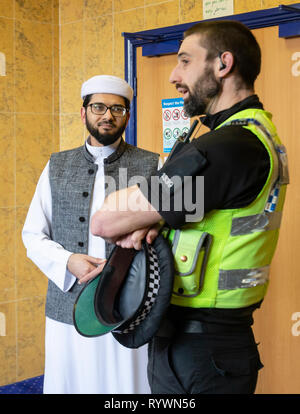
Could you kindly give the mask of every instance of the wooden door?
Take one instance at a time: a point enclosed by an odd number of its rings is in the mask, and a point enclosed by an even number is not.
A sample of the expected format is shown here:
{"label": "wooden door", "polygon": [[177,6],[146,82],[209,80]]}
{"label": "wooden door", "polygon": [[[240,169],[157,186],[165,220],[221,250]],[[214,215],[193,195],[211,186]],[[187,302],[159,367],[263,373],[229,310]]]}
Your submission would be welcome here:
{"label": "wooden door", "polygon": [[[300,193],[300,168],[297,168],[297,160],[300,156],[300,104],[300,38],[282,39],[278,38],[278,27],[253,30],[262,50],[262,70],[256,84],[256,91],[267,110],[271,112],[279,134],[288,151],[291,183],[288,187],[287,198],[277,250],[271,268],[270,287],[260,310],[255,312],[254,332],[265,368],[260,371],[256,393],[300,393],[300,280],[297,260],[300,255]],[[171,71],[178,61],[176,55],[168,55],[160,57],[142,57],[141,50],[138,49],[137,60],[138,95],[137,100],[137,146],[161,153],[162,159],[166,156],[163,152],[161,99],[179,97],[176,88],[168,82]],[[208,130],[203,125],[197,136]]]}

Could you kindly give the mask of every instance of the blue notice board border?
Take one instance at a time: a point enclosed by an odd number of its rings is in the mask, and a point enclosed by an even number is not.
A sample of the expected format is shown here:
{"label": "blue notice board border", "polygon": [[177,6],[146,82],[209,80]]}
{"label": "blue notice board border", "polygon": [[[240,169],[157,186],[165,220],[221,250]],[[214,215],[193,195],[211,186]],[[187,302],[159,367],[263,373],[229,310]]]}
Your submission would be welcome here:
{"label": "blue notice board border", "polygon": [[184,103],[183,98],[172,98],[168,99],[162,99],[162,107],[165,108],[181,106],[183,106]]}

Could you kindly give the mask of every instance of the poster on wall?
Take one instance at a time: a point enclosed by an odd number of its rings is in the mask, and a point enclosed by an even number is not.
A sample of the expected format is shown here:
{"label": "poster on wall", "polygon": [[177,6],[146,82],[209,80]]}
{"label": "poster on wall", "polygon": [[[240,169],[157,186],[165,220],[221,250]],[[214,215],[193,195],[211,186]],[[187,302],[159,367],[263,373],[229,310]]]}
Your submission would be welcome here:
{"label": "poster on wall", "polygon": [[203,19],[208,19],[225,16],[232,15],[234,14],[234,4],[233,0],[203,0]]}
{"label": "poster on wall", "polygon": [[189,130],[190,126],[190,119],[185,113],[183,107],[184,103],[183,98],[174,98],[170,99],[162,99],[162,109],[163,131],[163,152],[168,154],[171,150],[177,138]]}

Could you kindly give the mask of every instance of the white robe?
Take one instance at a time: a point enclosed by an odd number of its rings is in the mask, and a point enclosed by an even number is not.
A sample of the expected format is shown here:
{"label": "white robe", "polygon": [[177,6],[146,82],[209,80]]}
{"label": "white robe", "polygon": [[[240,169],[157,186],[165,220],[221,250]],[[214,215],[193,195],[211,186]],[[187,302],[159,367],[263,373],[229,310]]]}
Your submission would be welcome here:
{"label": "white robe", "polygon": [[[147,345],[135,350],[126,348],[119,344],[110,333],[100,337],[88,338],[79,335],[73,326],[46,317],[45,356],[44,394],[86,394],[90,393],[99,394],[149,394],[150,390],[147,379]],[[50,239],[51,230],[52,210],[51,191],[49,179],[49,161],[41,175],[27,215],[22,234],[23,241],[27,251],[27,256],[39,267],[41,271],[63,291],[68,291],[77,280],[66,268],[67,261],[72,252],[68,252],[60,245]],[[90,218],[101,206],[105,197],[104,188],[104,174],[103,159],[108,157],[115,149],[119,143],[119,139],[114,145],[105,147],[94,147],[86,143],[88,150],[94,157],[94,161],[98,166],[91,205],[91,211]],[[89,241],[88,254],[95,257],[105,258],[105,244],[104,240],[89,233]]]}

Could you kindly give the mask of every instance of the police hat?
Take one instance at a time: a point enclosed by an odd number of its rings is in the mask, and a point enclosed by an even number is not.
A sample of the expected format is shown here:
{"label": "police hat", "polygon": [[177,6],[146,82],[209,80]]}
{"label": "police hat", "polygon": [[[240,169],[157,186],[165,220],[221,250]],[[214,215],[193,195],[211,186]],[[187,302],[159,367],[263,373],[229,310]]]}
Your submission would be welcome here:
{"label": "police hat", "polygon": [[163,317],[170,302],[173,284],[174,266],[174,259],[168,243],[160,234],[151,245],[144,242],[141,250],[127,249],[116,246],[110,255],[101,273],[94,279],[89,282],[80,293],[75,304],[73,314],[74,326],[81,335],[88,337],[100,336],[111,332],[119,343],[129,348],[137,348],[148,342],[158,330]]}

